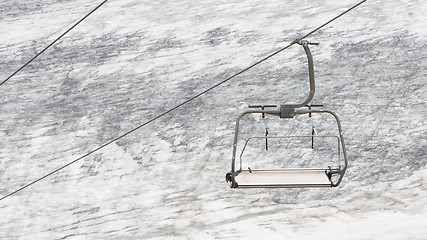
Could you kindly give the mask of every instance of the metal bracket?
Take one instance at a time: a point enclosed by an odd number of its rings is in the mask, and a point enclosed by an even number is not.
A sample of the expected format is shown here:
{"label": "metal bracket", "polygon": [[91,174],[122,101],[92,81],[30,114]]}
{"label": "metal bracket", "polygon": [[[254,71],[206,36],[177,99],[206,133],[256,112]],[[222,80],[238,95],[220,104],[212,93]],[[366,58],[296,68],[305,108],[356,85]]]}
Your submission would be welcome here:
{"label": "metal bracket", "polygon": [[281,105],[280,108],[280,118],[294,118],[292,117],[296,116],[295,107],[294,105]]}
{"label": "metal bracket", "polygon": [[299,41],[295,40],[294,42],[299,44],[300,45],[319,45],[320,43],[321,42],[315,41],[301,40]]}
{"label": "metal bracket", "polygon": [[[274,108],[278,106],[275,105],[249,105],[249,108],[262,108],[260,109],[265,110],[265,108]],[[265,118],[265,113],[262,113],[262,118]]]}
{"label": "metal bracket", "polygon": [[[316,133],[316,131],[312,120],[311,119],[312,126],[311,133],[313,137],[311,139],[311,149],[314,149],[314,136]],[[322,107],[325,105],[321,104],[312,104],[310,105],[306,105],[307,108],[308,106],[309,114],[309,118],[313,117],[312,116],[312,111],[311,113],[312,107]]]}

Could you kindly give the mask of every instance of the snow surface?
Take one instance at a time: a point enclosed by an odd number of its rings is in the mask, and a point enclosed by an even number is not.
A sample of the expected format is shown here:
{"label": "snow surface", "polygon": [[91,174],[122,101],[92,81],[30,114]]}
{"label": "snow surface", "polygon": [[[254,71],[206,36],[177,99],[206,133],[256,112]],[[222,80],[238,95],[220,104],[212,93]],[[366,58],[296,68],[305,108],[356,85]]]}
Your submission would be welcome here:
{"label": "snow surface", "polygon": [[[350,165],[341,186],[333,189],[273,189],[231,190],[223,179],[230,167],[235,118],[250,104],[277,104],[301,100],[307,92],[307,75],[306,58],[300,45],[293,47],[168,115],[56,174],[0,202],[0,239],[266,239],[413,239],[427,239],[427,177],[426,76],[427,2],[420,0],[369,1],[310,37],[322,43],[311,48],[315,62],[317,91],[313,103],[323,103],[338,114],[342,121]],[[255,1],[163,1],[111,0],[36,60],[0,88],[0,195],[3,196],[88,152],[230,76],[312,30],[356,3],[352,1]],[[6,78],[101,1],[61,0],[29,1],[2,0],[0,4],[0,81]],[[268,118],[273,134],[300,134],[309,131],[310,121],[301,117],[290,121]],[[259,118],[248,117],[243,120],[242,138],[265,133]],[[336,126],[328,117],[317,117],[312,119],[320,132],[329,134]],[[310,156],[302,151],[289,164],[314,164]]]}

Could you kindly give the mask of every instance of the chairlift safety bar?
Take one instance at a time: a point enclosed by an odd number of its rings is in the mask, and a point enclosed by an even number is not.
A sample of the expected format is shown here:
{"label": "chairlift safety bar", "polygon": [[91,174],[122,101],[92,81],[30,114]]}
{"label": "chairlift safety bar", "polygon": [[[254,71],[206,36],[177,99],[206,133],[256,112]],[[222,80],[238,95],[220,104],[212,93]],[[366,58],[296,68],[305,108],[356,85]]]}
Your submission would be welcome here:
{"label": "chairlift safety bar", "polygon": [[246,140],[241,153],[240,156],[240,166],[238,171],[242,171],[242,169],[243,163],[242,165],[243,154],[250,140],[255,139],[272,139],[291,138],[336,138],[337,142],[337,159],[339,163],[341,160],[341,148],[340,139],[338,136],[334,135],[295,135],[293,136],[263,136],[251,137]]}

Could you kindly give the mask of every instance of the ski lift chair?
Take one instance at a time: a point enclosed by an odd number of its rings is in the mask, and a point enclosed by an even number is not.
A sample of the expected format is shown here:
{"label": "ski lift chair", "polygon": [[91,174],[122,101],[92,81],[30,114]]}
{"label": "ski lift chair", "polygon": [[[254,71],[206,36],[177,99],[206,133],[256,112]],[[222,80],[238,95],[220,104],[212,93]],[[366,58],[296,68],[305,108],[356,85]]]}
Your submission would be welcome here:
{"label": "ski lift chair", "polygon": [[[305,101],[301,103],[281,105],[279,109],[273,110],[265,110],[266,107],[277,107],[274,105],[266,105],[254,106],[262,109],[258,110],[249,110],[240,114],[236,122],[231,169],[226,175],[226,180],[231,188],[312,188],[337,187],[341,182],[347,168],[347,158],[344,140],[340,121],[337,115],[333,111],[322,109],[312,109],[310,103],[315,93],[314,70],[312,57],[308,45],[317,45],[320,43],[303,40],[298,42],[304,49],[308,58],[310,91]],[[271,115],[278,116],[282,119],[291,119],[298,115],[310,114],[328,114],[333,116],[336,121],[338,133],[336,137],[338,141],[338,155],[339,161],[337,166],[327,166],[319,168],[295,168],[273,169],[254,169],[242,170],[242,158],[240,158],[240,167],[236,171],[236,162],[237,144],[239,133],[239,123],[243,116],[250,114],[260,114],[264,115]],[[244,151],[249,140],[255,138],[253,137],[247,140],[240,157],[242,157]],[[341,166],[340,154],[342,150],[342,159],[345,166]],[[312,135],[300,137],[329,137],[327,136],[318,136]],[[268,137],[267,134],[263,137],[254,137],[267,139],[276,137]]]}

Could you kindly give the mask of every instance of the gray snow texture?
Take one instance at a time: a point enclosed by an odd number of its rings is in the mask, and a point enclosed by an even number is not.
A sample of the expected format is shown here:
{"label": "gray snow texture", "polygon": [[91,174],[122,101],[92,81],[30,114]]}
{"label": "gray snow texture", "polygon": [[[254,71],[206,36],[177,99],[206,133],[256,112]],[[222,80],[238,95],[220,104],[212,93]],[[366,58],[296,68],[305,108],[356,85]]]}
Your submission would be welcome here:
{"label": "gray snow texture", "polygon": [[[421,0],[369,1],[311,36],[322,44],[311,47],[315,63],[316,91],[313,103],[321,103],[338,114],[342,121],[350,165],[341,186],[331,189],[230,189],[225,181],[225,174],[230,168],[235,118],[251,104],[279,104],[301,100],[307,94],[308,84],[306,57],[302,48],[296,45],[160,119],[36,184],[0,202],[0,239],[266,239],[328,239],[332,236],[342,239],[425,239],[427,235],[427,129],[426,125],[427,3]],[[32,63],[0,87],[0,197],[64,165],[223,80],[314,29],[351,6],[356,1],[261,1],[257,0],[239,1],[164,1],[111,0]],[[2,0],[0,4],[0,80],[5,79],[74,23],[97,5],[101,1],[63,0],[23,1]],[[304,144],[294,144],[291,151],[285,145],[272,149],[275,159],[270,163],[257,154],[246,162],[252,166],[267,164],[278,167],[322,165],[312,157]],[[308,134],[312,124],[306,116],[290,120],[268,118],[272,134]],[[258,116],[244,119],[240,143],[249,136],[264,134],[264,125]],[[329,117],[315,117],[313,122],[321,133],[331,133],[336,127]],[[281,151],[290,151],[292,155],[285,155]]]}

